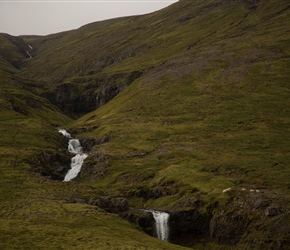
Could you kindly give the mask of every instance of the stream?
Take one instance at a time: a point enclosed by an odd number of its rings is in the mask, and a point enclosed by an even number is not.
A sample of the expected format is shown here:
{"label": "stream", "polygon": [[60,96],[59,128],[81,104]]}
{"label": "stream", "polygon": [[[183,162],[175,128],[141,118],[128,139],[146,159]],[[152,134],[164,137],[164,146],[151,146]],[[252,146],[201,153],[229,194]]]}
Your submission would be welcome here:
{"label": "stream", "polygon": [[62,134],[66,137],[69,138],[68,149],[69,152],[75,155],[71,160],[71,168],[67,173],[64,178],[63,182],[67,182],[72,180],[72,179],[76,178],[80,171],[84,161],[87,157],[88,155],[84,153],[83,152],[79,139],[75,139],[64,129],[58,129],[58,132]]}

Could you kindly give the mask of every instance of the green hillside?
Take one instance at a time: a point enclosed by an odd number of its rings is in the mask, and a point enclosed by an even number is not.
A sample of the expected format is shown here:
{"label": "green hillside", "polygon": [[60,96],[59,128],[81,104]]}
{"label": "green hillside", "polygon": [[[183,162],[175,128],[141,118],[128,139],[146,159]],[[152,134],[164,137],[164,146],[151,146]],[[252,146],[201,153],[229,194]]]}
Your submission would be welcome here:
{"label": "green hillside", "polygon": [[[0,249],[122,249],[288,249],[290,245],[289,206],[290,171],[289,167],[290,149],[290,86],[290,3],[286,0],[255,0],[227,1],[223,0],[195,1],[182,0],[162,10],[148,15],[120,18],[89,24],[79,29],[46,36],[25,36],[14,38],[5,34],[0,35],[1,85],[0,89],[1,171],[1,220]],[[81,139],[84,150],[89,154],[77,179],[67,183],[61,181],[69,166],[70,155],[66,151],[67,139],[57,132],[57,128],[65,128],[75,137]],[[141,209],[166,210],[170,215],[170,244],[154,238],[153,218]],[[31,59],[25,52],[29,44]]]}

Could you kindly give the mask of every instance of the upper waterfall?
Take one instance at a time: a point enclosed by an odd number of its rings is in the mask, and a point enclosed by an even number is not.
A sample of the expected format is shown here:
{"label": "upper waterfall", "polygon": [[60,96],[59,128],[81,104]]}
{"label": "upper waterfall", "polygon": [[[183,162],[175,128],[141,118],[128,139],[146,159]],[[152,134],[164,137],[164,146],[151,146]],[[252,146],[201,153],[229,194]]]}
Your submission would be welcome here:
{"label": "upper waterfall", "polygon": [[58,129],[58,132],[62,134],[66,137],[68,138],[72,138],[71,134],[69,133],[64,129]]}
{"label": "upper waterfall", "polygon": [[73,139],[72,137],[66,130],[62,129],[58,129],[58,132],[62,133],[65,136],[72,139],[69,140],[68,147],[68,151],[73,154],[75,154],[75,155],[71,160],[71,168],[67,173],[63,181],[65,182],[70,181],[76,177],[79,173],[81,169],[82,165],[84,161],[88,155],[84,153],[83,153],[80,141],[78,140],[80,139]]}

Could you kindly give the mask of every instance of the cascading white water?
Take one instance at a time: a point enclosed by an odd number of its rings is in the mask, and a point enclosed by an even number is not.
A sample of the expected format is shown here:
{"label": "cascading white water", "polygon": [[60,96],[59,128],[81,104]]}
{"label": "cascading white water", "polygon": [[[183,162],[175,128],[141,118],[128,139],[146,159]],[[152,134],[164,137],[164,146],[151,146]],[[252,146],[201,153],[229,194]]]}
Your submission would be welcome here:
{"label": "cascading white water", "polygon": [[70,139],[69,142],[68,147],[68,151],[73,154],[80,154],[82,153],[82,149],[79,139]]}
{"label": "cascading white water", "polygon": [[[68,151],[73,154],[75,154],[75,155],[71,160],[71,168],[66,175],[63,181],[66,182],[70,181],[76,177],[79,173],[81,169],[83,163],[85,159],[88,155],[82,152],[82,148],[79,139],[70,139],[68,145]],[[59,129],[58,131],[68,138],[72,138],[71,136],[67,131],[63,129]]]}
{"label": "cascading white water", "polygon": [[79,173],[81,169],[83,163],[85,159],[88,155],[83,153],[79,154],[76,154],[71,160],[71,168],[65,176],[64,180],[62,181],[66,182],[70,181],[76,177]]}
{"label": "cascading white water", "polygon": [[169,218],[169,214],[165,212],[157,211],[151,211],[152,214],[154,218],[156,226],[157,237],[162,240],[167,241],[168,241],[169,235],[169,224],[168,226]]}
{"label": "cascading white water", "polygon": [[58,132],[62,134],[66,137],[68,138],[72,138],[70,134],[64,129],[58,129]]}
{"label": "cascading white water", "polygon": [[26,52],[30,59],[31,58],[32,58],[31,54],[27,51]]}

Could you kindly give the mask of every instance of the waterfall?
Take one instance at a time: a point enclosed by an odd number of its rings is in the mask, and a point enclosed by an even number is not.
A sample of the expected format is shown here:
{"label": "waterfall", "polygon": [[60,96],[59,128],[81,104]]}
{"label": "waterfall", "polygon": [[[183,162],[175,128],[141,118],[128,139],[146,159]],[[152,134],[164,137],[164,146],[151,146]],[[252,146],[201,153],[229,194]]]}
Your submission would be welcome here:
{"label": "waterfall", "polygon": [[157,236],[160,239],[166,241],[168,241],[169,233],[169,228],[168,224],[169,218],[169,214],[165,212],[155,211],[151,211],[155,220]]}
{"label": "waterfall", "polygon": [[70,138],[68,145],[68,151],[73,154],[75,154],[75,155],[71,160],[71,168],[67,173],[63,181],[66,182],[70,181],[76,177],[79,173],[81,169],[82,165],[84,161],[88,155],[82,152],[82,148],[79,139],[73,139],[69,133],[66,130],[62,129],[58,129],[58,132],[61,133],[68,138]]}
{"label": "waterfall", "polygon": [[81,154],[76,154],[71,160],[71,168],[65,176],[64,180],[62,181],[66,182],[70,181],[76,177],[79,173],[81,169],[83,163],[85,159],[88,155],[83,153]]}
{"label": "waterfall", "polygon": [[82,149],[79,139],[70,139],[69,142],[68,147],[68,151],[73,154],[80,154],[82,153]]}
{"label": "waterfall", "polygon": [[32,58],[31,54],[27,51],[26,50],[26,54],[30,57],[28,58]]}
{"label": "waterfall", "polygon": [[170,215],[168,213],[160,211],[148,210],[142,210],[146,212],[151,212],[155,221],[155,227],[158,239],[165,241],[168,241],[169,237],[169,219]]}

